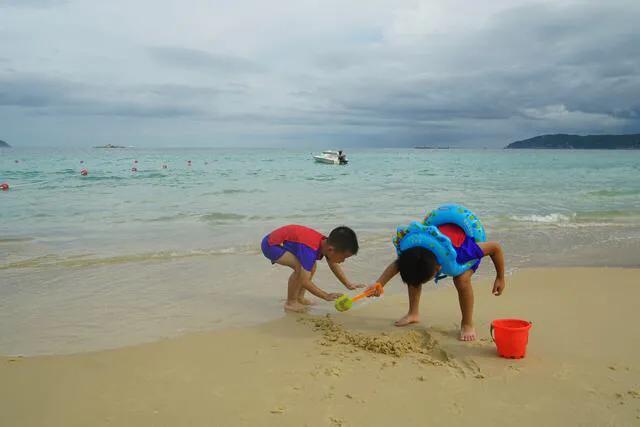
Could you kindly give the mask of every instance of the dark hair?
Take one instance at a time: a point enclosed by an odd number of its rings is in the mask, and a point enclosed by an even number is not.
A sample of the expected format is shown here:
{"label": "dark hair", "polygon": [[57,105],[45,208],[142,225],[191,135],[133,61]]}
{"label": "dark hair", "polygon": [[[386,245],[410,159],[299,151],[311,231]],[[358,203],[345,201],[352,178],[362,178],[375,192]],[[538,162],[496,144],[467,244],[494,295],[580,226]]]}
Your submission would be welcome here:
{"label": "dark hair", "polygon": [[406,284],[417,287],[429,281],[435,276],[438,263],[434,253],[422,247],[413,247],[402,252],[395,262],[399,270],[402,279]]}
{"label": "dark hair", "polygon": [[335,248],[339,252],[348,252],[353,255],[357,254],[359,247],[357,240],[356,233],[348,227],[344,226],[340,226],[332,230],[328,236],[327,243]]}

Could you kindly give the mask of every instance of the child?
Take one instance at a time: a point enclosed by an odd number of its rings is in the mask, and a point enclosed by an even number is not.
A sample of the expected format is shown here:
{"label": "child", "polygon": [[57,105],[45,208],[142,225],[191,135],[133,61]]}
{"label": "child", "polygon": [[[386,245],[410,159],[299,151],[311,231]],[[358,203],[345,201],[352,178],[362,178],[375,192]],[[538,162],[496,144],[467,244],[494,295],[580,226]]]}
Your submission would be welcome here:
{"label": "child", "polygon": [[378,283],[384,285],[399,272],[403,282],[408,285],[409,307],[408,314],[395,322],[395,326],[403,326],[413,323],[419,322],[419,304],[422,285],[435,277],[436,281],[444,276],[437,277],[438,272],[452,275],[457,292],[462,315],[460,339],[464,341],[474,341],[476,337],[472,316],[474,300],[471,278],[484,256],[490,256],[495,267],[496,275],[492,292],[496,296],[501,295],[505,286],[503,253],[500,244],[496,242],[485,242],[484,230],[478,219],[472,212],[461,206],[455,205],[444,205],[433,211],[427,216],[422,224],[414,222],[409,227],[400,227],[394,242],[399,257],[387,267],[378,279]]}
{"label": "child", "polygon": [[352,284],[347,278],[339,265],[347,258],[358,253],[358,244],[355,232],[349,228],[344,226],[338,227],[331,231],[328,238],[313,229],[298,225],[287,225],[273,231],[263,238],[261,246],[263,254],[274,264],[278,264],[290,267],[293,271],[288,281],[287,299],[284,305],[285,311],[302,312],[311,302],[303,297],[306,290],[318,297],[327,301],[333,301],[342,295],[338,293],[328,293],[316,286],[312,281],[316,268],[316,261],[326,257],[329,267],[334,274],[347,289],[353,289],[365,286]]}

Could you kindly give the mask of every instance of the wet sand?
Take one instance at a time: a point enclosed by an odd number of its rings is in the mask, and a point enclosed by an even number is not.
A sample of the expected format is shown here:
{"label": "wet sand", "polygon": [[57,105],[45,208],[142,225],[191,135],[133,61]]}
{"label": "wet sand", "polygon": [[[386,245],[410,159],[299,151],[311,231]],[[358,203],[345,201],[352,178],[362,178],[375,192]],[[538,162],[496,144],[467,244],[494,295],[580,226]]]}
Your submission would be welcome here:
{"label": "wet sand", "polygon": [[[490,282],[483,280],[476,283],[476,325],[481,339],[472,344],[457,341],[459,316],[456,291],[448,286],[422,295],[422,323],[399,329],[392,322],[406,312],[406,297],[395,294],[350,311],[327,316],[292,315],[258,326],[187,335],[153,343],[99,352],[60,356],[0,358],[0,426],[176,426],[249,425],[300,426],[378,426],[401,425],[493,426],[497,425],[544,426],[632,426],[640,423],[640,333],[635,325],[640,289],[640,269],[547,268],[523,270],[508,278],[504,296],[492,297]],[[520,360],[498,358],[487,327],[492,318],[517,317],[533,321],[527,358]]]}

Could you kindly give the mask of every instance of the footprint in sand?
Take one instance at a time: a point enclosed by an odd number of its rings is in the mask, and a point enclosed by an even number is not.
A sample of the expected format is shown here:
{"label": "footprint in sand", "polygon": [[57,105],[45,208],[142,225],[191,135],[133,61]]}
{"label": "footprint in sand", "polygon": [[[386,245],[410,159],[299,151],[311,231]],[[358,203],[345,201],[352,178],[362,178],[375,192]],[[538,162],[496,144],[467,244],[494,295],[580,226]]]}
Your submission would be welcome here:
{"label": "footprint in sand", "polygon": [[569,377],[571,372],[571,368],[566,364],[562,364],[560,370],[552,374],[553,378],[561,380],[565,380]]}
{"label": "footprint in sand", "polygon": [[463,407],[458,403],[457,402],[453,402],[449,407],[450,411],[457,415],[462,415],[464,411],[463,412]]}
{"label": "footprint in sand", "polygon": [[511,375],[517,375],[521,374],[522,369],[513,365],[508,365],[507,370]]}
{"label": "footprint in sand", "polygon": [[337,367],[332,367],[330,368],[326,368],[324,371],[325,375],[329,376],[333,376],[340,377],[342,373],[341,374],[341,370]]}
{"label": "footprint in sand", "polygon": [[331,426],[338,427],[342,427],[346,425],[346,423],[343,419],[334,417],[330,417]]}

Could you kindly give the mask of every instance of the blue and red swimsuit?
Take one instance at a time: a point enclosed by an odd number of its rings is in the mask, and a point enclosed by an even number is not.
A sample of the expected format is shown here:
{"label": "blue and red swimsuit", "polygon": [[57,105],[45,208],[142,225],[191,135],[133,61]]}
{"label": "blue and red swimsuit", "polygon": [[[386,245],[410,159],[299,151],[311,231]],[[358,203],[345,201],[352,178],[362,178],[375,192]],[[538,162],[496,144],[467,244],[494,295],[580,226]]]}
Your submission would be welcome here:
{"label": "blue and red swimsuit", "polygon": [[303,268],[307,271],[312,271],[313,267],[317,260],[321,260],[323,256],[321,249],[321,242],[327,238],[320,233],[310,228],[299,225],[286,225],[275,230],[264,237],[261,244],[261,248],[264,255],[273,264],[286,252],[292,253],[299,261]]}
{"label": "blue and red swimsuit", "polygon": [[450,239],[452,244],[456,250],[457,255],[456,260],[458,264],[464,264],[469,261],[475,259],[479,260],[470,268],[475,272],[479,266],[484,255],[484,253],[475,241],[474,237],[467,236],[462,228],[454,224],[444,224],[438,227],[439,231]]}

